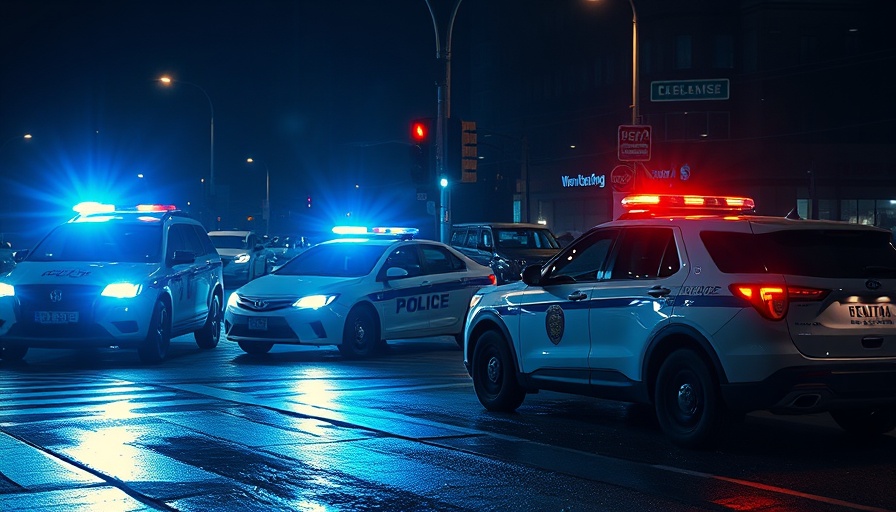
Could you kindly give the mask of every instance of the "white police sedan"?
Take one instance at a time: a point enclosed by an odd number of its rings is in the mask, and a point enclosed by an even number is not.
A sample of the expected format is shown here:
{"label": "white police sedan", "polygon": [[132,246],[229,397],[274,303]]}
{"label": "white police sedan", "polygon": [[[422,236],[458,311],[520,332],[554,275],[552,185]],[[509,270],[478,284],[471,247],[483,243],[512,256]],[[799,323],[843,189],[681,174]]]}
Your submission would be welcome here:
{"label": "white police sedan", "polygon": [[380,229],[388,237],[367,236],[329,241],[313,246],[272,273],[247,283],[230,295],[225,313],[225,339],[235,342],[248,354],[267,353],[274,344],[337,345],[344,357],[368,357],[388,339],[442,336],[453,336],[460,342],[471,296],[481,287],[495,284],[496,279],[490,268],[478,264],[445,244],[434,241],[389,237],[405,231],[397,229]]}

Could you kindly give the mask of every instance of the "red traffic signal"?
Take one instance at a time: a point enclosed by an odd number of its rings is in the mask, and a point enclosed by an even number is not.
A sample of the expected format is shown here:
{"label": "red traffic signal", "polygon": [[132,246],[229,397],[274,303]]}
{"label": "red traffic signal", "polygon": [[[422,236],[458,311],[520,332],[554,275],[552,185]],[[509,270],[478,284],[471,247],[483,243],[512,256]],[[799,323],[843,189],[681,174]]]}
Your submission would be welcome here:
{"label": "red traffic signal", "polygon": [[430,135],[432,124],[432,120],[428,118],[415,119],[411,124],[411,138],[414,143],[423,144],[430,142]]}

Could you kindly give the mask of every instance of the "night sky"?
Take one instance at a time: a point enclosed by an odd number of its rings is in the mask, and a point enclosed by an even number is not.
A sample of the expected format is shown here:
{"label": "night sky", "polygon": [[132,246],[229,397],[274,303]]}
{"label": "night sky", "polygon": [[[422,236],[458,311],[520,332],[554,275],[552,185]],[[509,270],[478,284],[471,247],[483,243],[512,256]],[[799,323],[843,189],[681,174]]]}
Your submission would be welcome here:
{"label": "night sky", "polygon": [[[0,4],[0,124],[1,232],[14,234],[28,229],[21,225],[22,214],[48,221],[51,225],[65,219],[74,200],[147,201],[183,204],[202,200],[200,179],[209,175],[210,120],[214,111],[215,179],[219,192],[240,210],[256,209],[264,195],[264,165],[270,173],[272,208],[302,210],[310,193],[316,208],[357,209],[377,216],[382,208],[370,201],[374,194],[384,204],[395,203],[394,190],[406,198],[408,125],[411,118],[436,114],[436,54],[432,20],[424,0],[263,1],[95,1],[3,0]],[[463,47],[464,7],[459,9],[454,48]],[[340,203],[346,196],[367,192],[362,207]],[[181,82],[167,89],[154,80],[166,73]],[[256,165],[245,164],[247,156],[256,159]],[[32,133],[33,140],[22,140],[23,133]]]}

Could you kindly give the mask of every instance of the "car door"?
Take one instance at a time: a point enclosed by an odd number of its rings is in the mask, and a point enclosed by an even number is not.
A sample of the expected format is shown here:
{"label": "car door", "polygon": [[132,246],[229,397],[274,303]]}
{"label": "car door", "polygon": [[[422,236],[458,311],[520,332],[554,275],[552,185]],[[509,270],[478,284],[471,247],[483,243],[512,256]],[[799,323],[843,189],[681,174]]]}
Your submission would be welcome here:
{"label": "car door", "polygon": [[463,261],[444,247],[433,244],[421,244],[420,247],[424,271],[429,278],[429,284],[430,288],[427,303],[429,310],[429,327],[434,333],[443,334],[453,334],[461,332],[472,295],[478,287],[469,286],[466,280],[468,276],[466,266]]}
{"label": "car door", "polygon": [[193,261],[187,262],[174,263],[173,258],[176,252],[192,251],[187,238],[187,233],[182,224],[171,224],[168,229],[167,235],[168,241],[166,247],[166,264],[169,268],[168,273],[168,285],[171,295],[172,306],[171,311],[172,326],[180,326],[192,320],[196,313],[196,297],[194,267]]}
{"label": "car door", "polygon": [[602,276],[607,259],[618,235],[618,230],[614,229],[594,230],[570,246],[544,271],[541,286],[530,286],[521,293],[513,294],[513,300],[519,315],[519,332],[514,333],[520,344],[519,350],[521,369],[527,373],[538,372],[547,378],[573,380],[585,385],[588,381],[588,361],[592,336],[595,330],[600,331],[601,326],[590,323],[589,319],[593,290]]}
{"label": "car door", "polygon": [[607,271],[593,291],[590,321],[592,332],[589,364],[595,380],[618,379],[619,371],[631,380],[640,380],[640,362],[651,334],[669,322],[675,298],[687,275],[682,263],[681,236],[677,228],[664,226],[660,227],[628,227],[623,230]]}
{"label": "car door", "polygon": [[[429,325],[429,297],[432,287],[429,276],[425,275],[416,244],[400,244],[391,249],[377,275],[377,282],[382,284],[381,300],[377,304],[383,319],[382,332],[384,339],[393,339],[398,337],[424,335]],[[407,273],[399,276],[387,276],[390,267],[400,269]]]}

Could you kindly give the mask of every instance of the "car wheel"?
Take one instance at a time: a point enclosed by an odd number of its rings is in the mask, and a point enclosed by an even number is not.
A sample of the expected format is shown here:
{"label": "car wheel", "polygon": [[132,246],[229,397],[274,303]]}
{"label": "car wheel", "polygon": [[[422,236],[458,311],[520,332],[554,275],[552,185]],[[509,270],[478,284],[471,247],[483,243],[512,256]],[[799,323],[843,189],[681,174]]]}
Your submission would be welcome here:
{"label": "car wheel", "polygon": [[657,375],[654,398],[657,419],[663,431],[676,444],[686,447],[695,448],[707,445],[718,434],[725,414],[716,385],[707,365],[699,355],[692,350],[682,349],[672,352],[663,363]]}
{"label": "car wheel", "polygon": [[11,346],[0,347],[0,359],[10,361],[18,361],[24,358],[28,350],[28,346],[22,346],[17,345]]}
{"label": "car wheel", "polygon": [[268,353],[272,349],[273,343],[252,341],[239,341],[238,344],[241,349],[248,354],[256,355]]}
{"label": "car wheel", "polygon": [[170,320],[168,307],[164,301],[158,300],[155,305],[146,339],[138,349],[139,359],[145,363],[158,363],[166,357],[170,343]]}
{"label": "car wheel", "polygon": [[221,306],[221,300],[216,293],[213,297],[206,322],[202,328],[194,332],[194,337],[197,344],[201,349],[211,349],[216,347],[220,341],[221,327],[221,323],[223,314]]}
{"label": "car wheel", "polygon": [[485,332],[478,338],[474,351],[471,371],[474,389],[479,400],[488,411],[510,412],[515,410],[522,404],[526,393],[517,381],[515,365],[507,343],[499,333],[490,330]]}
{"label": "car wheel", "polygon": [[356,307],[348,315],[345,323],[342,343],[338,347],[341,354],[348,358],[362,358],[370,356],[381,342],[377,325],[373,315],[368,309],[361,307]]}
{"label": "car wheel", "polygon": [[845,409],[831,410],[830,414],[837,424],[844,430],[853,435],[877,435],[884,434],[893,430],[896,428],[896,407],[883,407],[874,407],[854,409]]}

